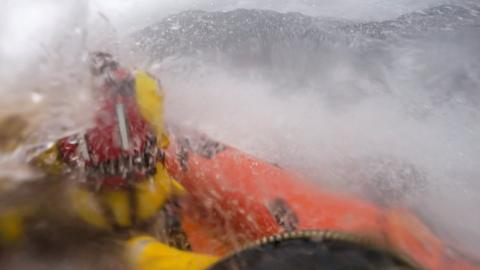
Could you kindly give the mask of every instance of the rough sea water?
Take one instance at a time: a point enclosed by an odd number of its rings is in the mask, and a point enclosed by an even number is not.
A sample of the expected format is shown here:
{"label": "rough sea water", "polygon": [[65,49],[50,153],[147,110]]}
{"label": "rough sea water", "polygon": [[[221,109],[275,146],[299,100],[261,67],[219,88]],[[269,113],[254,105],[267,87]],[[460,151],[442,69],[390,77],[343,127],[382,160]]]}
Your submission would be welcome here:
{"label": "rough sea water", "polygon": [[476,214],[480,198],[479,128],[480,74],[480,5],[442,4],[402,15],[393,19],[368,22],[359,22],[328,17],[313,17],[298,13],[281,13],[269,10],[240,9],[226,12],[187,11],[171,16],[134,34],[135,47],[142,53],[151,69],[162,79],[167,92],[168,119],[172,122],[193,127],[256,155],[303,173],[321,184],[357,193],[384,204],[401,204],[416,210],[435,230],[464,252],[478,258],[480,215]]}
{"label": "rough sea water", "polygon": [[[26,140],[32,145],[82,128],[89,119],[83,112],[89,112],[88,74],[84,73],[86,51],[100,48],[109,50],[130,66],[145,68],[161,80],[166,93],[167,122],[202,131],[223,142],[302,174],[308,179],[333,190],[351,192],[380,204],[406,206],[413,210],[452,248],[466,256],[480,260],[480,181],[480,12],[480,5],[474,1],[367,1],[363,4],[351,1],[317,3],[313,1],[212,1],[166,1],[164,5],[145,1],[145,7],[139,8],[127,1],[123,5],[92,3],[88,6],[72,0],[60,7],[44,0],[43,11],[76,16],[49,16],[49,37],[33,35],[23,42],[37,43],[34,53],[28,54],[8,42],[17,27],[2,23],[0,30],[0,88],[2,113],[19,112],[31,115],[37,132]],[[4,13],[17,10],[10,4]],[[33,7],[28,1],[20,1],[23,5]],[[141,16],[148,13],[148,20]]]}

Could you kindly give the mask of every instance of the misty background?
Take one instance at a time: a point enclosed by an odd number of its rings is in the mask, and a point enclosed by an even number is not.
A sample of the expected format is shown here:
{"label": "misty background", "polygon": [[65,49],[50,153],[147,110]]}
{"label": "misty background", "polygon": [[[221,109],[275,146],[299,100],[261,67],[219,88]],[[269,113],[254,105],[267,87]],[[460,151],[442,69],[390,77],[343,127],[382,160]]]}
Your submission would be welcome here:
{"label": "misty background", "polygon": [[414,210],[450,245],[470,256],[480,258],[480,216],[477,209],[480,204],[480,129],[478,125],[480,118],[480,6],[473,1],[376,1],[372,0],[306,1],[283,0],[279,1],[196,1],[192,0],[162,1],[52,1],[3,0],[0,4],[0,88],[2,112],[25,111],[31,114],[38,128],[31,143],[45,142],[88,125],[92,102],[88,93],[89,77],[85,67],[88,50],[108,50],[132,68],[143,68],[157,75],[165,89],[167,118],[169,122],[198,129],[221,141],[300,173],[322,185],[338,190],[352,192],[380,203],[405,206]]}

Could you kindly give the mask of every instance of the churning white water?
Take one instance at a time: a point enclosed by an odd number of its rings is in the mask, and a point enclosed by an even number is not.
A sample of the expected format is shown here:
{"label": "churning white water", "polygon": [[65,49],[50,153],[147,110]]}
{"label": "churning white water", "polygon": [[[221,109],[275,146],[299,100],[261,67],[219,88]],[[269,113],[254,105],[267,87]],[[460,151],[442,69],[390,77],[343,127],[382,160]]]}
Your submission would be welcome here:
{"label": "churning white water", "polygon": [[[303,174],[312,180],[335,189],[345,190],[386,203],[396,203],[415,209],[449,243],[470,256],[480,257],[480,216],[477,209],[480,204],[480,56],[480,7],[473,2],[461,1],[325,1],[186,1],[91,1],[86,5],[72,0],[59,5],[53,1],[6,1],[0,32],[0,91],[3,110],[25,109],[14,105],[27,97],[39,113],[44,137],[53,137],[84,124],[86,118],[78,113],[89,107],[87,75],[84,71],[85,51],[93,49],[109,49],[132,66],[146,68],[162,81],[167,96],[166,107],[168,121],[198,129],[224,142]],[[61,123],[51,120],[59,113],[65,116]],[[18,13],[28,19],[20,24]]]}

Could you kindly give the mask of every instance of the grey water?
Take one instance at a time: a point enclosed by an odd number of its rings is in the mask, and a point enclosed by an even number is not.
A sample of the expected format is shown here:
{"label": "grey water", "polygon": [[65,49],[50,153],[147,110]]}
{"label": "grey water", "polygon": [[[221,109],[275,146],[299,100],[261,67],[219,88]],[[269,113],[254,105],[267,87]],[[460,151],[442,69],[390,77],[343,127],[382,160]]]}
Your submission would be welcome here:
{"label": "grey water", "polygon": [[[146,0],[136,1],[87,1],[19,0],[2,2],[0,22],[0,113],[26,112],[36,127],[30,143],[42,143],[79,130],[89,124],[92,102],[89,93],[89,76],[86,67],[87,51],[108,50],[129,67],[145,69],[160,78],[166,94],[166,112],[168,122],[196,129],[228,144],[302,174],[308,179],[333,190],[352,193],[383,205],[412,208],[451,248],[480,261],[480,213],[480,127],[480,4],[476,1],[348,1],[281,0],[235,1]],[[0,163],[7,159],[0,155]]]}
{"label": "grey water", "polygon": [[420,214],[433,229],[454,247],[471,256],[478,258],[480,218],[477,207],[480,203],[480,136],[478,124],[480,119],[480,4],[443,4],[411,12],[386,20],[362,21],[322,16],[308,16],[298,12],[283,13],[271,10],[239,9],[228,11],[210,11],[190,10],[169,16],[134,33],[131,37],[138,56],[162,81],[167,93],[167,112],[169,121],[195,128],[251,153],[302,173],[312,180],[335,189],[352,192],[383,204],[406,206]]}

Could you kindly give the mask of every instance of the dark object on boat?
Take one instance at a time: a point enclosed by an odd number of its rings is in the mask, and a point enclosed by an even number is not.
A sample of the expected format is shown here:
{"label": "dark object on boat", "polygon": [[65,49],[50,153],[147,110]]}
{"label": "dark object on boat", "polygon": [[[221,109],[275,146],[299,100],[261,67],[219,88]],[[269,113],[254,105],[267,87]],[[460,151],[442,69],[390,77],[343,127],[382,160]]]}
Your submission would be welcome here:
{"label": "dark object on boat", "polygon": [[290,233],[267,238],[260,241],[256,244],[239,252],[227,257],[209,269],[212,270],[241,270],[245,269],[254,270],[265,270],[269,269],[282,270],[290,269],[301,270],[329,269],[329,270],[352,269],[370,269],[374,270],[387,269],[421,269],[406,258],[388,249],[373,244],[351,235],[340,233],[324,231],[317,232],[308,232]]}

